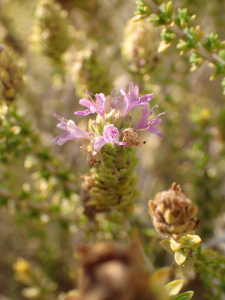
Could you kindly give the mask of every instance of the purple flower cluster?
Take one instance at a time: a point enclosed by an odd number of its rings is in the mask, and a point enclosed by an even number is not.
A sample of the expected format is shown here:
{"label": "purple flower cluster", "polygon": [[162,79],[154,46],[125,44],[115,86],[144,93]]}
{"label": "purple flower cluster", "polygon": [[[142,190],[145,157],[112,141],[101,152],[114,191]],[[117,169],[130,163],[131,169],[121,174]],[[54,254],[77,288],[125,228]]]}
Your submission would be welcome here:
{"label": "purple flower cluster", "polygon": [[[128,115],[129,111],[139,107],[143,107],[141,111],[143,116],[133,129],[135,130],[146,130],[156,134],[161,137],[162,137],[161,131],[156,126],[161,123],[161,119],[157,119],[158,116],[167,113],[164,112],[153,117],[149,118],[153,112],[158,106],[156,105],[150,109],[150,102],[154,96],[154,94],[148,94],[138,98],[139,91],[138,86],[134,87],[133,81],[130,85],[128,93],[125,88],[121,89],[121,95],[117,97],[107,97],[102,93],[95,95],[96,101],[96,105],[88,91],[87,90],[90,100],[85,98],[81,99],[79,103],[87,108],[86,110],[74,112],[75,114],[84,116],[89,114],[96,113],[101,116],[102,119],[105,120],[105,116],[109,109],[109,104],[111,110],[120,110],[124,118]],[[63,145],[66,141],[78,138],[82,138],[91,140],[94,151],[98,151],[107,143],[113,143],[116,145],[126,146],[126,141],[119,142],[119,131],[113,124],[105,125],[102,136],[92,134],[80,129],[72,120],[67,120],[55,114],[53,115],[61,122],[56,126],[66,132],[52,140],[54,144]]]}

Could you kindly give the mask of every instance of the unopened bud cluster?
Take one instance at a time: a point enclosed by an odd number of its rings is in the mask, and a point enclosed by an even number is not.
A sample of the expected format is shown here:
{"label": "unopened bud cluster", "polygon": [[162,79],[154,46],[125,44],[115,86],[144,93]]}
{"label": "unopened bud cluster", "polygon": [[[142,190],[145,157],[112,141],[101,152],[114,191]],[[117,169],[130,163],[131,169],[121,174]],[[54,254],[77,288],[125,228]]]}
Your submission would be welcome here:
{"label": "unopened bud cluster", "polygon": [[17,62],[15,58],[13,53],[4,45],[0,43],[0,91],[2,95],[2,97],[6,100],[13,101],[24,85],[24,77],[23,68],[21,64]]}
{"label": "unopened bud cluster", "polygon": [[67,50],[70,45],[72,41],[69,30],[68,22],[67,17],[67,12],[62,9],[60,4],[53,1],[55,0],[39,0],[39,1],[36,13],[36,24],[34,28],[34,39],[38,41],[41,45],[43,53],[51,58],[56,61],[61,61],[61,55]]}

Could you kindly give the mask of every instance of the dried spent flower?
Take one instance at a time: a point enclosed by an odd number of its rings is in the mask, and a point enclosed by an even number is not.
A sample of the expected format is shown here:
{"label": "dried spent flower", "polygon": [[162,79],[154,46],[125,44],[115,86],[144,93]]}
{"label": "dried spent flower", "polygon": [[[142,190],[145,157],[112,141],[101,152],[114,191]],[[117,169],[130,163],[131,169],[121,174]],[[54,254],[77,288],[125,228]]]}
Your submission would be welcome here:
{"label": "dried spent flower", "polygon": [[125,137],[123,137],[126,143],[126,146],[131,147],[129,146],[137,147],[141,146],[141,145],[146,142],[141,143],[139,139],[138,135],[135,130],[134,128],[127,128],[122,131],[122,132],[124,136]]}
{"label": "dried spent flower", "polygon": [[188,198],[185,194],[181,193],[181,187],[175,183],[173,183],[171,189],[156,194],[155,201],[149,200],[149,212],[152,218],[154,226],[156,230],[168,236],[170,236],[177,241],[183,236],[198,228],[201,223],[201,220],[197,219],[196,215],[198,210],[197,206],[194,206],[190,198]]}
{"label": "dried spent flower", "polygon": [[115,300],[113,299],[122,300],[151,300],[156,299],[151,290],[149,284],[149,274],[146,270],[143,263],[139,244],[134,241],[128,246],[124,246],[111,243],[101,243],[89,246],[80,247],[81,259],[83,267],[83,276],[81,280],[81,288],[79,300]]}

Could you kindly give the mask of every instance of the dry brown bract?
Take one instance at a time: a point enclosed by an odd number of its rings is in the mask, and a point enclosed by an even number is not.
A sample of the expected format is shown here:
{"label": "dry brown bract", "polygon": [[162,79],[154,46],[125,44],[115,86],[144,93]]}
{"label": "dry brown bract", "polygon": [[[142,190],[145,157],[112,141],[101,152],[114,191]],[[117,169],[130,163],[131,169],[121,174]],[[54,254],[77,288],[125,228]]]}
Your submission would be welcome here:
{"label": "dry brown bract", "polygon": [[81,289],[79,298],[73,297],[77,300],[151,300],[155,299],[150,292],[149,287],[149,273],[145,270],[138,243],[134,242],[129,246],[123,246],[112,243],[102,243],[94,245],[81,247],[80,251],[82,259],[83,273],[81,281]]}
{"label": "dry brown bract", "polygon": [[185,194],[181,193],[181,187],[174,182],[170,190],[161,192],[157,194],[154,201],[150,200],[149,203],[149,212],[152,218],[156,230],[168,236],[171,236],[173,239],[178,240],[183,236],[194,230],[198,228],[201,223],[201,220],[197,219],[196,215],[198,210],[197,206],[194,206],[190,198],[188,198]]}

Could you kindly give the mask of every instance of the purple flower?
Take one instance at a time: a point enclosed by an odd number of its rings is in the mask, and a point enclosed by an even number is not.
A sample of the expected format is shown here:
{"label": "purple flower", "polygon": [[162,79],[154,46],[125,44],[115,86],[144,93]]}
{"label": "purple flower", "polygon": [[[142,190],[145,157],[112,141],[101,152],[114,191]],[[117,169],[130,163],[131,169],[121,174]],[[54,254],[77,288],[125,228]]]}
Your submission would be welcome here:
{"label": "purple flower", "polygon": [[134,109],[137,107],[141,106],[147,108],[150,106],[149,102],[151,101],[154,96],[154,94],[146,94],[145,96],[139,97],[138,96],[139,89],[138,86],[134,87],[134,83],[132,82],[131,82],[129,87],[129,91],[127,95],[126,93],[126,89],[125,88],[121,89],[121,93],[124,97],[124,105],[123,116],[125,117],[128,113],[129,111]]}
{"label": "purple flower", "polygon": [[87,109],[83,111],[78,111],[74,113],[77,115],[87,115],[92,113],[96,113],[100,114],[104,119],[105,111],[105,104],[106,98],[104,94],[103,93],[97,94],[95,95],[97,104],[97,106],[94,102],[88,91],[87,92],[91,100],[86,99],[84,98],[79,101],[80,104],[88,108],[89,109]]}
{"label": "purple flower", "polygon": [[69,140],[72,140],[78,138],[82,138],[89,139],[91,138],[87,132],[81,129],[71,120],[67,120],[59,116],[55,113],[53,116],[57,118],[61,123],[60,123],[56,126],[61,129],[67,131],[54,139],[53,142],[55,144],[62,145]]}
{"label": "purple flower", "polygon": [[57,118],[61,123],[60,123],[56,126],[61,129],[67,131],[54,139],[53,142],[55,144],[62,145],[69,140],[72,140],[77,138],[92,139],[93,139],[92,145],[93,145],[94,150],[98,151],[107,143],[113,142],[116,145],[123,145],[123,146],[127,143],[123,142],[119,142],[119,132],[117,128],[112,124],[109,125],[104,128],[103,136],[100,136],[89,133],[81,129],[71,120],[67,120],[59,116],[55,113],[53,116]]}
{"label": "purple flower", "polygon": [[110,124],[104,128],[103,136],[96,136],[94,143],[94,148],[97,152],[98,151],[107,143],[113,142],[116,145],[123,145],[123,146],[127,143],[123,142],[119,142],[119,132],[117,128],[112,124]]}
{"label": "purple flower", "polygon": [[149,108],[145,107],[141,110],[142,114],[142,118],[134,128],[136,130],[146,130],[148,131],[156,134],[162,138],[163,138],[161,132],[156,126],[160,124],[161,123],[161,119],[156,120],[156,118],[160,116],[161,115],[166,113],[166,111],[155,116],[149,119],[148,119],[149,117],[152,113],[158,106],[159,105],[155,105],[154,107],[149,110],[147,109]]}

